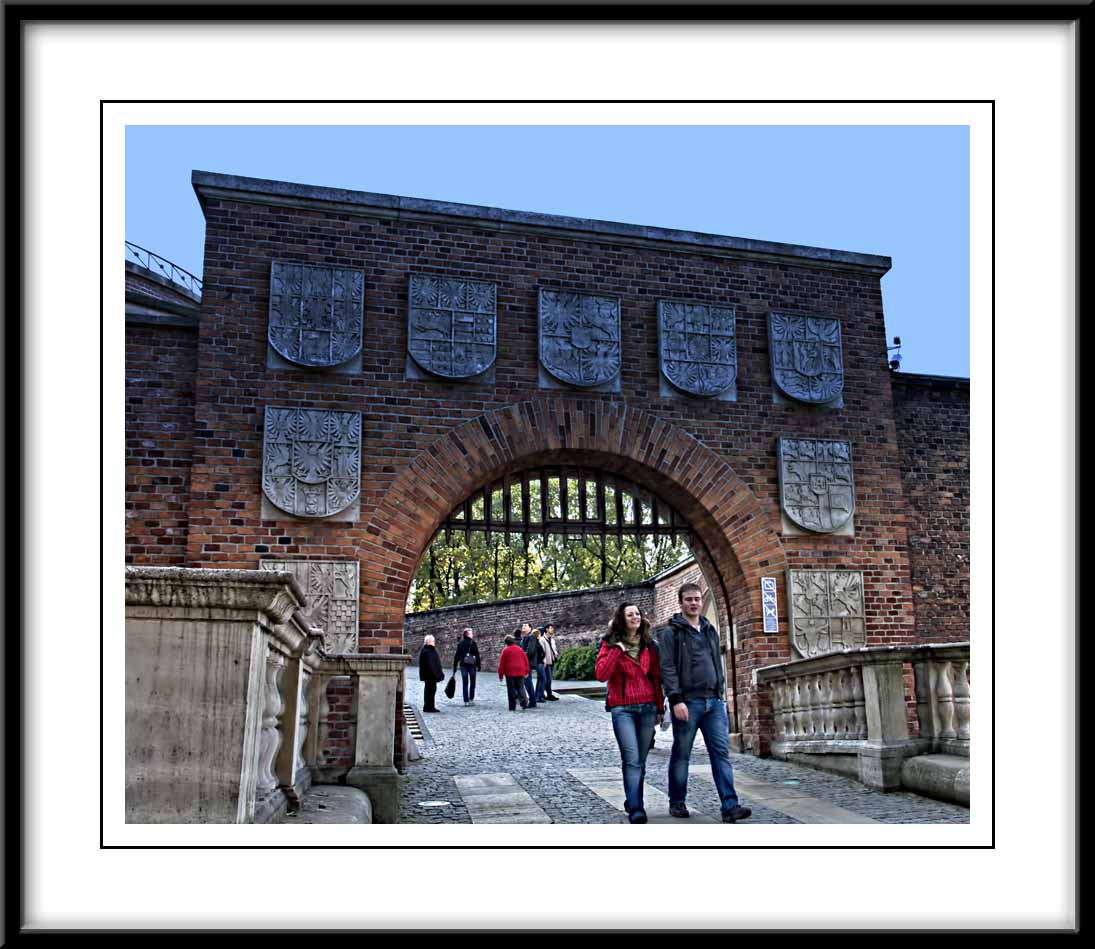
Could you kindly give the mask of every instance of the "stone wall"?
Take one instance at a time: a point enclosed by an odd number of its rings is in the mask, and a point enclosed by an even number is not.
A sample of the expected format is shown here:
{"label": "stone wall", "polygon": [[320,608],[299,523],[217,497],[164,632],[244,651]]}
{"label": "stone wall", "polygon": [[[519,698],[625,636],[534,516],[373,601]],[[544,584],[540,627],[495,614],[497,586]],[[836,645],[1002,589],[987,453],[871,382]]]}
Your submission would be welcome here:
{"label": "stone wall", "polygon": [[908,540],[917,636],[928,641],[964,641],[969,639],[970,422],[969,379],[897,374],[892,375],[898,439],[901,451],[901,476],[910,519]]}

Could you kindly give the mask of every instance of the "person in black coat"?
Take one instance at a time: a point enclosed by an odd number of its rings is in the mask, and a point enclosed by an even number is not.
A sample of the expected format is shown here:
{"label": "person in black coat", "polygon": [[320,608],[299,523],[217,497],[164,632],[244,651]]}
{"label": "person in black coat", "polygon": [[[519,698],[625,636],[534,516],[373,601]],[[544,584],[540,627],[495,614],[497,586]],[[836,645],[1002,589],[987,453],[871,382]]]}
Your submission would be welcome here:
{"label": "person in black coat", "polygon": [[464,704],[469,705],[474,703],[476,675],[481,669],[480,654],[471,628],[465,628],[455,653],[453,663],[453,669],[454,675],[457,669],[461,672]]}
{"label": "person in black coat", "polygon": [[444,674],[440,657],[435,647],[435,636],[427,635],[424,640],[424,644],[420,654],[419,663],[420,680],[425,683],[423,712],[439,712],[435,705],[435,698],[437,683],[444,680]]}

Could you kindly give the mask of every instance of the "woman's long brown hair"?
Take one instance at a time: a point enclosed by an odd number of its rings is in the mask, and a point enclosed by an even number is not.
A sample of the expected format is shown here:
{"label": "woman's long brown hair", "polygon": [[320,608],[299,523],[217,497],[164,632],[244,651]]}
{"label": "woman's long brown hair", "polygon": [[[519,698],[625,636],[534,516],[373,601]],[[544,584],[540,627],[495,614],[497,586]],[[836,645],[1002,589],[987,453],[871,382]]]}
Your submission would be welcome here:
{"label": "woman's long brown hair", "polygon": [[[631,605],[641,610],[636,603],[624,602],[617,609],[610,624],[610,629],[605,641],[611,645],[617,644],[626,633],[627,627],[623,612]],[[640,640],[640,649],[651,646],[653,641],[649,622],[644,615],[639,628]]]}

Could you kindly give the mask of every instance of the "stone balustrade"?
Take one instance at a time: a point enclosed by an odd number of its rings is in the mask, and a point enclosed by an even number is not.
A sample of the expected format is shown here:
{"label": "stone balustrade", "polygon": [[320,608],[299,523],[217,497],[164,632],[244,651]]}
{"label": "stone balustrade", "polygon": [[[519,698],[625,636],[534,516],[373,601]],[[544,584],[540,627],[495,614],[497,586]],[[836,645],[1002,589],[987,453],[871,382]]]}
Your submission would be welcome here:
{"label": "stone balustrade", "polygon": [[[308,626],[302,610],[307,600],[292,575],[280,572],[176,568],[126,567],[126,819],[130,822],[275,822],[300,798],[314,780],[345,780],[369,793],[375,820],[395,822],[397,810],[394,744],[397,694],[407,656],[326,656],[322,650],[322,631]],[[349,676],[354,684],[354,758],[351,770],[323,768],[327,684],[336,676]]]}
{"label": "stone balustrade", "polygon": [[[754,684],[769,688],[774,729],[770,753],[775,757],[854,776],[868,786],[888,790],[901,787],[901,767],[908,757],[939,752],[969,756],[969,643],[897,647],[869,647],[845,650],[827,655],[765,667],[754,671]],[[910,737],[905,705],[904,674],[906,662],[915,672],[920,736]]]}

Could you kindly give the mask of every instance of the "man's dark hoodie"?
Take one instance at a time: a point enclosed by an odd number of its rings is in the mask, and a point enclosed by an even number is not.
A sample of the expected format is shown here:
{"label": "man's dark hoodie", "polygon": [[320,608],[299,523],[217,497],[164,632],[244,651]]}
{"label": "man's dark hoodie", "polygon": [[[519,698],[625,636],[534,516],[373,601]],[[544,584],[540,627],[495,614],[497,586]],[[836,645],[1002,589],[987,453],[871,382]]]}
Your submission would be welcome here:
{"label": "man's dark hoodie", "polygon": [[671,706],[690,698],[721,697],[725,694],[725,671],[719,649],[719,636],[713,625],[703,616],[699,616],[700,628],[697,632],[681,614],[677,612],[666,626],[659,628],[656,635],[662,685]]}

